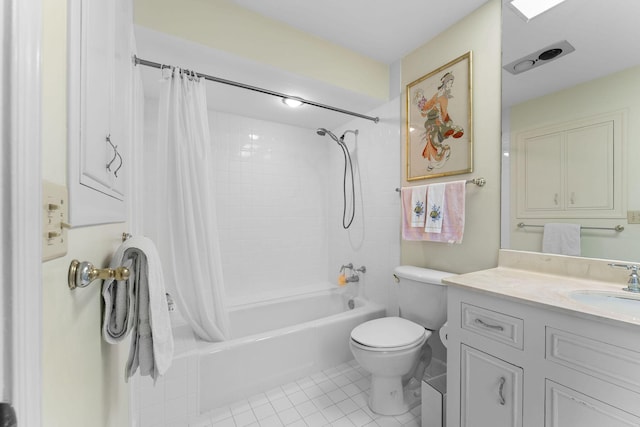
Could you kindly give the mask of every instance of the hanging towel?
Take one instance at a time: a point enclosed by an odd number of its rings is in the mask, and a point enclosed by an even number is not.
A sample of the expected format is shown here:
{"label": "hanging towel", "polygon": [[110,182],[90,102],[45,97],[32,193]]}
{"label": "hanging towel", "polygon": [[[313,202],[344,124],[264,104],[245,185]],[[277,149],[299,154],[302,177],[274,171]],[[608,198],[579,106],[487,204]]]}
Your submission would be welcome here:
{"label": "hanging towel", "polygon": [[401,192],[402,198],[402,237],[404,240],[419,241],[430,241],[448,243],[462,243],[465,223],[465,203],[466,181],[462,180],[448,183],[445,187],[444,196],[444,205],[442,213],[442,227],[440,233],[430,233],[420,228],[414,228],[410,226],[411,222],[411,187],[402,188]]}
{"label": "hanging towel", "polygon": [[424,231],[430,233],[441,233],[443,221],[445,198],[445,190],[446,184],[442,183],[438,184],[429,185],[427,191],[427,217]]}
{"label": "hanging towel", "polygon": [[581,226],[578,224],[564,223],[546,223],[544,227],[542,247],[542,251],[546,253],[550,253],[577,256],[581,255]]}
{"label": "hanging towel", "polygon": [[412,210],[411,223],[411,227],[416,227],[425,228],[426,202],[427,186],[424,185],[422,186],[411,187],[411,202]]}
{"label": "hanging towel", "polygon": [[[103,337],[108,343],[113,344],[120,342],[127,336],[130,331],[133,324],[133,319],[132,310],[133,306],[132,297],[128,280],[118,281],[114,279],[104,280],[102,289],[102,293],[105,305],[103,324]],[[132,260],[128,259],[120,265],[127,268],[130,272],[132,268]],[[116,265],[111,268],[119,267]]]}
{"label": "hanging towel", "polygon": [[123,265],[130,269],[130,277],[122,282],[109,279],[104,281],[102,292],[105,303],[103,323],[103,338],[110,343],[120,342],[130,331],[132,334],[129,355],[125,370],[125,380],[131,377],[139,367],[141,375],[149,375],[155,380],[165,373],[171,364],[174,346],[163,275],[158,253],[152,241],[144,237],[132,237],[124,242],[116,251],[112,258],[110,269]]}

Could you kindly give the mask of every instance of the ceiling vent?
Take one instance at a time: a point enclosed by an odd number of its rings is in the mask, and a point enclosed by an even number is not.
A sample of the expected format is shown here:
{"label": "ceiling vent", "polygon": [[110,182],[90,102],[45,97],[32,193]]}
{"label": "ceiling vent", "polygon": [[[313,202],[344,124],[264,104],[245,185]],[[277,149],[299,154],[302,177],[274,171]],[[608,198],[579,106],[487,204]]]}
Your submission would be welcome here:
{"label": "ceiling vent", "polygon": [[511,74],[518,74],[532,69],[557,59],[574,51],[575,49],[570,43],[565,40],[564,41],[558,42],[510,63],[502,67]]}

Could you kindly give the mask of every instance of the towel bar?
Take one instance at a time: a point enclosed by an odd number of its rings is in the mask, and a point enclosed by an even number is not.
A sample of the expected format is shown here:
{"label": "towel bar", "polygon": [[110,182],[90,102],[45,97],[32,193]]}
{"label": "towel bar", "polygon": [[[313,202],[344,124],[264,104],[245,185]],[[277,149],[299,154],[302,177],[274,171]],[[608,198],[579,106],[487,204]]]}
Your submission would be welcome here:
{"label": "towel bar", "polygon": [[[604,230],[611,230],[613,231],[620,232],[624,231],[624,226],[620,225],[616,225],[615,227],[597,227],[585,226],[581,226],[581,229]],[[526,224],[521,222],[517,224],[518,228],[531,227],[544,227],[544,225],[542,225]]]}
{"label": "towel bar", "polygon": [[[486,183],[486,179],[481,177],[479,178],[475,178],[466,180],[465,182],[466,184],[470,184],[471,183],[476,185],[479,187],[483,187]],[[396,189],[395,187],[395,191],[399,193],[401,192],[401,188],[397,187]]]}
{"label": "towel bar", "polygon": [[95,280],[100,279],[104,280],[108,279],[125,280],[129,278],[131,272],[125,267],[118,267],[114,269],[107,268],[103,269],[96,269],[91,262],[81,262],[75,259],[71,261],[71,262],[68,272],[68,285],[71,290],[73,290],[78,287],[82,288],[87,286]]}

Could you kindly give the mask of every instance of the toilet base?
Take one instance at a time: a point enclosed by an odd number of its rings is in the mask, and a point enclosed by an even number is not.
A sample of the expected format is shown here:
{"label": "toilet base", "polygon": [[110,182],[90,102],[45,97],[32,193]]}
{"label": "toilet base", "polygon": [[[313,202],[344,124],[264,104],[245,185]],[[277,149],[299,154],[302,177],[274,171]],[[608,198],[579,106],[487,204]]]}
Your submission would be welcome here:
{"label": "toilet base", "polygon": [[402,381],[402,377],[383,377],[372,375],[370,393],[368,404],[369,408],[375,413],[381,415],[400,415],[409,411],[420,404],[421,400],[421,391],[420,386],[412,387],[411,383],[403,388]]}

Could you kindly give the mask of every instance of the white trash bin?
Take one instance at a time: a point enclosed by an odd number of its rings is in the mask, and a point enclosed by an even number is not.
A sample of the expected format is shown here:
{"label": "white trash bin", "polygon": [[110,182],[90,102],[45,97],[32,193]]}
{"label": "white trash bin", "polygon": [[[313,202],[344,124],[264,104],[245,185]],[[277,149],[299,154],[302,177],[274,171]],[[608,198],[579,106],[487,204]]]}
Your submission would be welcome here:
{"label": "white trash bin", "polygon": [[422,427],[446,427],[446,373],[432,377],[424,376],[421,387],[422,403],[421,409]]}

